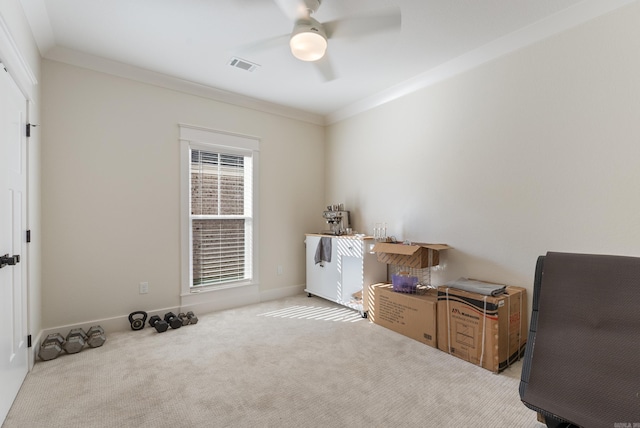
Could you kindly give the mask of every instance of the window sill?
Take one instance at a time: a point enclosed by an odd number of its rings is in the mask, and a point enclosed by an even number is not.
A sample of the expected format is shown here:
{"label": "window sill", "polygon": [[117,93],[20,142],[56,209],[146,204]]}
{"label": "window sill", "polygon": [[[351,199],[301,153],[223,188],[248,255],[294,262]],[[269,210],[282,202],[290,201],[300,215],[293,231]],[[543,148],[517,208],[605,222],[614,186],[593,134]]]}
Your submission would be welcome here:
{"label": "window sill", "polygon": [[189,290],[189,292],[181,294],[181,298],[182,297],[212,292],[231,289],[255,285],[252,281],[239,281],[237,282],[229,283],[222,285],[213,285],[194,287]]}

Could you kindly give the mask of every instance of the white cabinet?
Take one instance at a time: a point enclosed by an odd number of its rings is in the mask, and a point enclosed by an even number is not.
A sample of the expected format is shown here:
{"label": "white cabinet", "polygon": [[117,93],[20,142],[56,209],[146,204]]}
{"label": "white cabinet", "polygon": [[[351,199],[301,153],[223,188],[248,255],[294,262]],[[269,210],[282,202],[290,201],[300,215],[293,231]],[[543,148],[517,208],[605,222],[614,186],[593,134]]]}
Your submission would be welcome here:
{"label": "white cabinet", "polygon": [[315,256],[318,245],[323,235],[306,234],[306,292],[313,295],[362,311],[361,300],[356,299],[352,296],[363,289],[363,287],[375,283],[387,281],[387,265],[377,261],[375,254],[369,253],[369,248],[374,242],[373,238],[353,236],[323,236],[330,239],[331,245],[331,261],[315,264]]}
{"label": "white cabinet", "polygon": [[338,297],[338,278],[337,259],[336,252],[337,246],[332,244],[335,239],[331,238],[331,262],[325,262],[315,263],[315,257],[316,251],[321,239],[321,235],[306,235],[306,292],[333,301],[337,301]]}

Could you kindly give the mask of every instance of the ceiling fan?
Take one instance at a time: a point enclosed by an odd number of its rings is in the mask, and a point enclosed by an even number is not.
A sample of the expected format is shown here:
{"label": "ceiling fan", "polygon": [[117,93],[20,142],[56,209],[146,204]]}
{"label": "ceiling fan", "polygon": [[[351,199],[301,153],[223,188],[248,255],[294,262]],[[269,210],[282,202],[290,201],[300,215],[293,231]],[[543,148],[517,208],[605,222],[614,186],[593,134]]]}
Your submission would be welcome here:
{"label": "ceiling fan", "polygon": [[398,30],[401,25],[401,15],[399,9],[374,15],[370,14],[325,22],[321,23],[312,16],[319,8],[324,0],[274,0],[286,16],[295,23],[289,38],[289,45],[292,55],[299,60],[313,63],[321,73],[325,80],[329,81],[335,78],[327,52],[329,39],[338,38],[342,36],[357,37],[388,30]]}
{"label": "ceiling fan", "polygon": [[[321,0],[303,0],[303,2],[298,4],[296,10],[296,17],[294,26],[289,42],[292,55],[302,61],[316,61],[324,56],[328,45],[327,34],[322,24],[312,17],[312,14],[316,12],[321,4]],[[282,9],[284,1],[282,0],[278,2]]]}

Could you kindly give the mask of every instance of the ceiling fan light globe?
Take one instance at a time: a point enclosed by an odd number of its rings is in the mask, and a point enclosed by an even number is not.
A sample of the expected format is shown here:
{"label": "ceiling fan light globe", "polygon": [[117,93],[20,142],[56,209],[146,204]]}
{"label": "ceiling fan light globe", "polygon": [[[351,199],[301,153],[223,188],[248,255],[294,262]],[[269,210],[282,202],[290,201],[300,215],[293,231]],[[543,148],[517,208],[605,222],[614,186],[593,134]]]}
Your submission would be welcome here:
{"label": "ceiling fan light globe", "polygon": [[314,61],[318,60],[324,56],[327,48],[327,39],[317,32],[307,31],[305,32],[299,32],[293,35],[290,40],[290,46],[292,54],[297,58],[303,61]]}

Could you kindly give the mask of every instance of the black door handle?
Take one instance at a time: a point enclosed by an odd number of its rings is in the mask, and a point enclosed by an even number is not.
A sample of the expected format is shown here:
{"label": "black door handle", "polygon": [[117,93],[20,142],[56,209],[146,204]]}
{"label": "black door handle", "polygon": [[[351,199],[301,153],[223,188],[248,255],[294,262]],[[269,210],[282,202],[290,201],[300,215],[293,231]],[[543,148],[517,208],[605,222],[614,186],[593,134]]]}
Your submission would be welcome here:
{"label": "black door handle", "polygon": [[20,262],[20,256],[18,255],[9,256],[9,254],[4,254],[6,255],[0,256],[0,268],[1,268],[7,265],[14,265]]}

